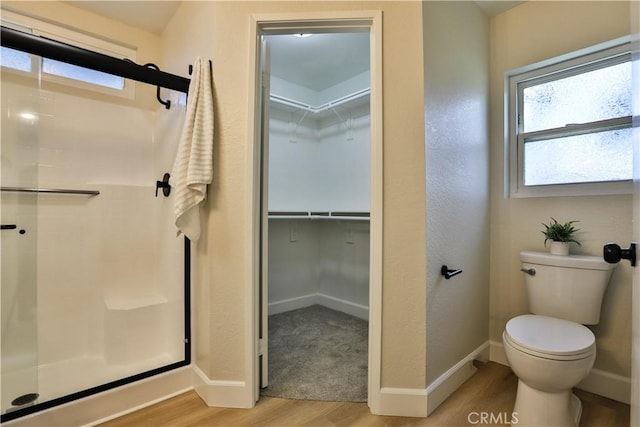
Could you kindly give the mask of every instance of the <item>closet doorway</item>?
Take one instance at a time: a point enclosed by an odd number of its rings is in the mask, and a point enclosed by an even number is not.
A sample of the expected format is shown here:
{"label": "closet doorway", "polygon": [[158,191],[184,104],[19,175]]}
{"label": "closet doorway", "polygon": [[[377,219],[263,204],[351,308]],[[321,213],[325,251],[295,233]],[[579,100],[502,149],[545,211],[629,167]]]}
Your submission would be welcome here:
{"label": "closet doorway", "polygon": [[261,35],[262,103],[261,163],[260,346],[260,386],[262,395],[312,400],[367,401],[370,281],[371,141],[371,83],[370,34],[368,29],[330,31],[314,29],[307,32],[289,31]]}

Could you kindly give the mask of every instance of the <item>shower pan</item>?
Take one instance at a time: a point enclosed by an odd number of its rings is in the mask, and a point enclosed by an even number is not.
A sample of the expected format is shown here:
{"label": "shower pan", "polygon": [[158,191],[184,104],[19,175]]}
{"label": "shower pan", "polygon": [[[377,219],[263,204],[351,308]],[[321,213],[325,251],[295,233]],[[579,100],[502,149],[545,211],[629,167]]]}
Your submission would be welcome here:
{"label": "shower pan", "polygon": [[[174,101],[169,109],[162,105],[152,108],[139,100],[149,92],[136,82],[137,97],[127,101],[47,82],[40,73],[44,57],[174,89],[162,91],[179,101],[188,87],[188,79],[27,34],[2,27],[1,161],[0,192],[1,357],[0,410],[3,422],[190,364],[189,285],[189,240],[176,237],[169,191],[157,191],[158,182],[167,190],[165,173],[171,168],[184,109]],[[8,62],[13,56],[27,58],[23,70]]]}

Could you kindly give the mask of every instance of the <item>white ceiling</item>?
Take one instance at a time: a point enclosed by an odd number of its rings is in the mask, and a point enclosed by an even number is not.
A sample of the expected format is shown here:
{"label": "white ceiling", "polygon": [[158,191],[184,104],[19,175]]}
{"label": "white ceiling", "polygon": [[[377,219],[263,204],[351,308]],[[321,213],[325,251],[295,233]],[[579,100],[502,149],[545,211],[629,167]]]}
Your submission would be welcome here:
{"label": "white ceiling", "polygon": [[156,34],[161,34],[180,5],[182,0],[173,1],[165,0],[133,0],[129,1],[83,0],[72,0],[64,2],[82,9],[129,25]]}
{"label": "white ceiling", "polygon": [[269,41],[271,57],[271,74],[288,81],[315,91],[321,91],[325,89],[364,72],[370,70],[369,45],[370,38],[368,31],[358,33],[336,33],[314,34],[302,38],[295,35],[277,35],[264,37]]}

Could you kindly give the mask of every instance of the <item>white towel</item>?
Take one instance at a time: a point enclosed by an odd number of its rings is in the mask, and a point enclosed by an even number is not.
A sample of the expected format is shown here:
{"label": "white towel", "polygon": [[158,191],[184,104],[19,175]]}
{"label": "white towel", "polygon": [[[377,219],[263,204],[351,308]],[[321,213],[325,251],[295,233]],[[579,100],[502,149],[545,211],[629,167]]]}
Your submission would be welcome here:
{"label": "white towel", "polygon": [[207,184],[212,183],[213,167],[213,141],[214,121],[213,98],[211,69],[208,61],[198,57],[195,61],[193,68],[193,73],[189,87],[185,121],[171,175],[171,183],[174,196],[174,212],[176,217],[175,224],[178,230],[178,234],[182,233],[191,240],[196,241],[200,235],[200,206],[206,198]]}

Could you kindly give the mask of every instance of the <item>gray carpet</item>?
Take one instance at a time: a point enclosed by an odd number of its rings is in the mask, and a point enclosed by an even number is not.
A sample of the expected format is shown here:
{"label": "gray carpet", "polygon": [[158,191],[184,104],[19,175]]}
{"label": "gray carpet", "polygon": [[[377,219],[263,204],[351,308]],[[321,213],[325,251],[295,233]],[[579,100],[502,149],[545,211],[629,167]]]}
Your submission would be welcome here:
{"label": "gray carpet", "polygon": [[364,320],[317,305],[305,308],[269,316],[269,386],[261,391],[261,395],[296,399],[330,401],[367,402],[367,376],[368,322]]}

